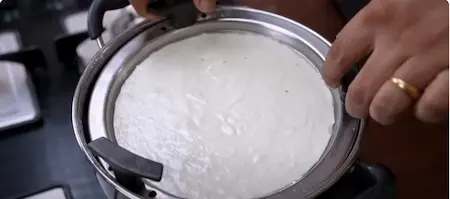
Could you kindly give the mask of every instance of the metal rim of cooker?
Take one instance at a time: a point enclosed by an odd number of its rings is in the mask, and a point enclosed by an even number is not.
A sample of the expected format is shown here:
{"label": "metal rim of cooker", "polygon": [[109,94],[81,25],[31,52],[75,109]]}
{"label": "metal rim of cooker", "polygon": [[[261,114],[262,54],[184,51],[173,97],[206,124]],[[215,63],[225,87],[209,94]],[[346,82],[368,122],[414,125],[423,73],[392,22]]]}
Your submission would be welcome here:
{"label": "metal rim of cooker", "polygon": [[[170,43],[206,32],[221,32],[225,31],[240,32],[251,32],[268,36],[290,46],[304,55],[320,71],[325,57],[330,47],[330,43],[312,30],[294,21],[275,14],[251,8],[235,6],[221,6],[214,12],[204,16],[200,16],[196,24],[180,29],[174,29],[170,24],[170,20],[166,19],[155,22],[145,21],[130,29],[112,40],[92,58],[81,77],[76,89],[72,106],[72,119],[74,131],[78,143],[90,162],[101,176],[118,191],[130,198],[140,198],[140,196],[128,190],[115,180],[113,174],[107,171],[107,164],[95,156],[87,146],[88,142],[104,136],[115,142],[112,124],[112,118],[115,100],[122,84],[140,61],[154,51]],[[346,95],[340,89],[331,89],[334,101],[336,120],[330,142],[319,161],[303,176],[297,181],[263,198],[309,198],[317,196],[337,181],[353,163],[359,146],[359,141],[365,121],[352,118],[344,111],[342,100]],[[161,192],[166,195],[177,198],[183,198],[171,194],[147,181],[146,185]]]}

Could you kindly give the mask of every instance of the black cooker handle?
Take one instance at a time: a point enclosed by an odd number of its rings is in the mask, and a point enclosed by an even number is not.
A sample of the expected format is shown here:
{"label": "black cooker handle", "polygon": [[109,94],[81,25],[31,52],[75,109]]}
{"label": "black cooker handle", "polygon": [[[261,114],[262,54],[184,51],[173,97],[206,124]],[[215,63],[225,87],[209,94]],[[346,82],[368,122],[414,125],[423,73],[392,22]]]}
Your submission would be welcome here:
{"label": "black cooker handle", "polygon": [[103,18],[105,13],[110,10],[114,10],[126,7],[126,6],[130,4],[128,0],[93,0],[88,13],[88,32],[90,39],[94,40],[100,37],[103,31],[104,31],[103,22]]}
{"label": "black cooker handle", "polygon": [[195,23],[199,14],[199,12],[196,8],[192,0],[153,0],[148,4],[147,9],[148,12],[153,13],[159,16],[162,16],[170,20],[172,26],[176,28],[182,28],[191,25]]}
{"label": "black cooker handle", "polygon": [[102,137],[93,141],[88,144],[88,146],[93,154],[100,157],[105,161],[116,171],[122,175],[130,176],[139,178],[143,177],[155,181],[160,181],[162,177],[163,169],[163,164],[149,160],[139,156],[123,148],[106,138]]}
{"label": "black cooker handle", "polygon": [[344,198],[353,199],[394,199],[396,195],[396,181],[395,177],[391,171],[386,167],[382,165],[376,164],[368,164],[357,161],[347,173],[332,187],[316,199],[340,199]]}
{"label": "black cooker handle", "polygon": [[[169,19],[172,24],[175,28],[180,28],[185,27],[191,25],[196,22],[198,15],[201,14],[195,7],[193,0],[153,0],[148,3],[147,10],[150,12]],[[105,12],[111,10],[119,9],[125,7],[129,4],[128,0],[93,0],[89,10],[88,17],[88,31],[90,39],[94,40],[100,37],[104,29],[102,23]],[[217,4],[224,5],[232,5],[234,0],[217,0]]]}
{"label": "black cooker handle", "polygon": [[355,199],[381,199],[379,198],[388,199],[392,199],[396,198],[396,180],[394,174],[386,167],[382,165],[378,164],[374,164],[372,165],[364,163],[359,162],[356,164],[371,176],[367,180],[371,181],[374,184],[356,196]]}
{"label": "black cooker handle", "polygon": [[[158,14],[156,15],[162,16],[170,20],[172,26],[176,28],[182,28],[191,25],[195,23],[199,15],[201,14],[195,6],[192,0],[153,0],[148,4],[147,9],[148,12]],[[216,0],[216,5],[233,5],[233,0]]]}
{"label": "black cooker handle", "polygon": [[[147,9],[149,12],[157,14],[157,15],[171,19],[172,25],[177,28],[181,28],[193,24],[197,20],[198,12],[194,5],[192,0],[153,0],[148,3]],[[129,5],[129,0],[94,0],[91,5],[89,10],[88,17],[88,31],[90,39],[94,40],[100,38],[102,33],[104,29],[102,24],[104,15],[106,11],[118,9],[123,8]]]}

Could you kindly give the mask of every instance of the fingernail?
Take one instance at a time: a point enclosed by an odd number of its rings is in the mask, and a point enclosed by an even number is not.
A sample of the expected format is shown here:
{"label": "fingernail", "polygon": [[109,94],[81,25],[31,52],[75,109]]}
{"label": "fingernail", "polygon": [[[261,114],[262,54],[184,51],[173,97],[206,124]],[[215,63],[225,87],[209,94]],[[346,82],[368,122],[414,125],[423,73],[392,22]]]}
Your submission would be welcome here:
{"label": "fingernail", "polygon": [[323,73],[322,75],[324,80],[328,87],[335,88],[339,87],[340,83],[340,79],[335,77],[338,75],[332,74],[332,71],[324,69]]}
{"label": "fingernail", "polygon": [[332,88],[337,88],[341,85],[340,84],[335,82],[336,81],[328,81],[325,79],[323,79],[323,80],[327,87]]}
{"label": "fingernail", "polygon": [[359,88],[357,89],[350,89],[350,90],[347,96],[346,102],[346,106],[348,113],[354,117],[359,118],[361,118],[366,117],[369,111],[369,107],[366,107],[366,98],[364,90]]}
{"label": "fingernail", "polygon": [[369,111],[371,117],[380,124],[383,125],[389,125],[393,123],[394,123],[396,116],[394,115],[392,115],[392,111],[388,109],[383,105],[374,104],[374,102],[372,102]]}
{"label": "fingernail", "polygon": [[329,88],[333,88],[334,89],[339,87],[341,85],[338,83],[326,83],[326,84]]}

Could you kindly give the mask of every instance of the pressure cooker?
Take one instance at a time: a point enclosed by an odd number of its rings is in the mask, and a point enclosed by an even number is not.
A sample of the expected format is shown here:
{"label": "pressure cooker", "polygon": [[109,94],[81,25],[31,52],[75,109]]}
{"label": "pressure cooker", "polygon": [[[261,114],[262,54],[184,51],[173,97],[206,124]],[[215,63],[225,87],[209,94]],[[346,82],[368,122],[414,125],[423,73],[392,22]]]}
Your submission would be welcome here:
{"label": "pressure cooker", "polygon": [[[236,5],[229,1],[218,1],[216,11],[207,14],[198,12],[191,0],[153,0],[148,5],[148,10],[163,17],[158,20],[147,20],[125,31],[105,44],[101,38],[103,16],[106,11],[122,8],[130,4],[127,0],[94,0],[89,10],[88,29],[90,38],[97,41],[99,50],[87,65],[80,79],[74,95],[72,107],[72,117],[73,127],[78,144],[95,170],[98,176],[118,193],[114,197],[137,198],[183,198],[153,184],[164,178],[164,165],[142,157],[129,151],[118,144],[114,134],[113,121],[114,104],[120,90],[121,86],[140,61],[151,53],[162,47],[187,38],[207,32],[237,31],[254,33],[266,36],[288,45],[303,54],[320,72],[327,52],[330,48],[330,43],[318,34],[305,26],[282,16],[264,11]],[[347,74],[340,89],[330,89],[333,99],[335,118],[331,139],[319,160],[305,175],[287,187],[283,187],[264,198],[276,199],[303,198],[357,198],[361,199],[378,198],[393,198],[395,194],[395,180],[392,174],[386,167],[376,164],[368,164],[361,162],[356,158],[364,128],[365,120],[353,118],[346,113],[343,103],[346,93],[346,87],[357,72],[357,66],[351,73]]]}

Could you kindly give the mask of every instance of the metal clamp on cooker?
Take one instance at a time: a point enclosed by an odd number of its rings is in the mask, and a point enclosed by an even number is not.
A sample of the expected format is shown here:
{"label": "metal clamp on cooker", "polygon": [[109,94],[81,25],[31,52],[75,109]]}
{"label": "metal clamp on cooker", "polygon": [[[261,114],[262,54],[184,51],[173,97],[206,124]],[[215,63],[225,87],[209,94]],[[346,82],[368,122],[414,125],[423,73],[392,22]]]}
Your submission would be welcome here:
{"label": "metal clamp on cooker", "polygon": [[[103,16],[106,11],[121,8],[129,5],[128,0],[94,0],[89,11],[88,26],[90,39],[97,40],[100,49],[87,66],[75,91],[72,109],[72,119],[75,135],[81,148],[96,171],[114,190],[127,198],[185,198],[171,193],[153,184],[164,178],[164,165],[160,163],[141,157],[118,145],[114,132],[113,123],[114,104],[121,86],[140,61],[151,53],[171,43],[206,32],[241,31],[255,33],[270,37],[283,43],[302,53],[320,71],[325,57],[330,47],[330,43],[307,27],[284,17],[260,10],[236,6],[220,6],[211,14],[202,14],[197,11],[191,0],[156,0],[148,5],[148,10],[165,17],[157,21],[145,21],[114,38],[105,45],[101,37]],[[355,161],[365,121],[350,117],[344,110],[342,101],[345,94],[345,88],[331,90],[335,108],[335,123],[330,141],[319,161],[300,179],[289,186],[263,197],[271,199],[312,198],[330,199],[339,198],[372,199],[379,198],[387,199],[395,197],[395,179],[388,169],[379,165],[371,165]],[[346,82],[351,81],[351,76],[347,76]],[[220,5],[231,3],[221,1]]]}

